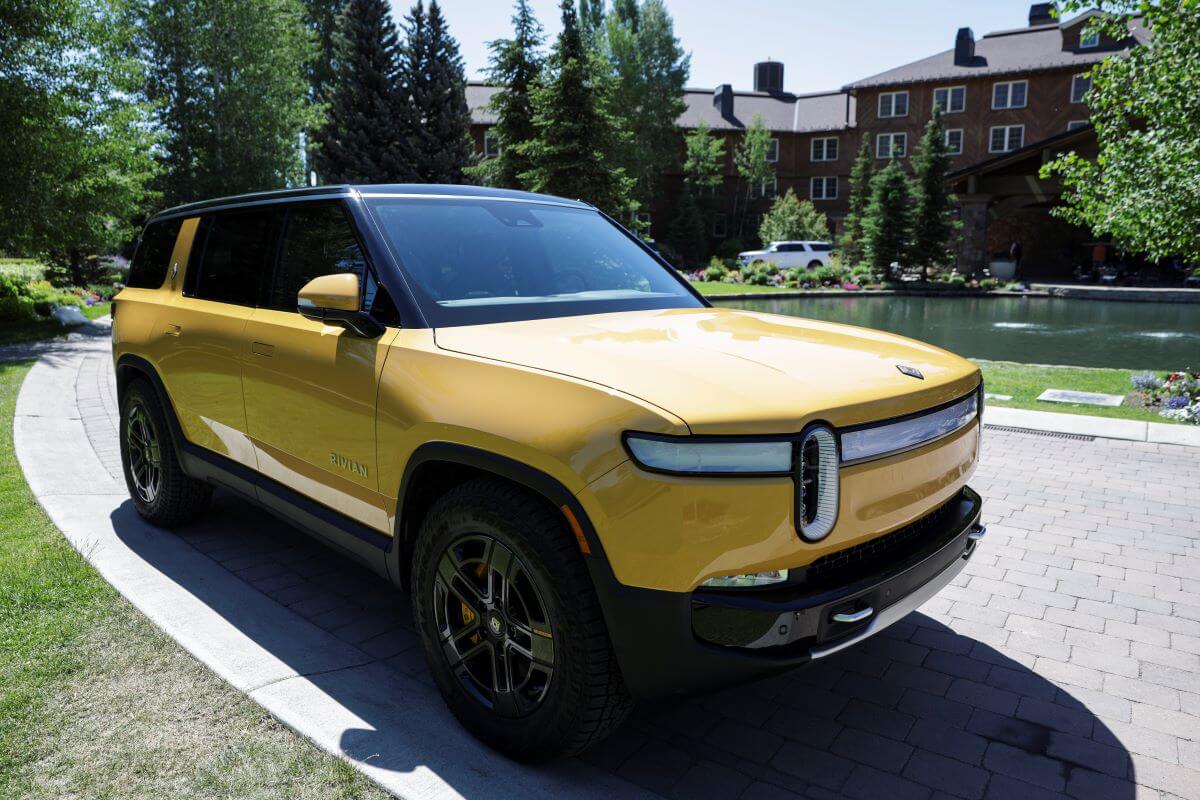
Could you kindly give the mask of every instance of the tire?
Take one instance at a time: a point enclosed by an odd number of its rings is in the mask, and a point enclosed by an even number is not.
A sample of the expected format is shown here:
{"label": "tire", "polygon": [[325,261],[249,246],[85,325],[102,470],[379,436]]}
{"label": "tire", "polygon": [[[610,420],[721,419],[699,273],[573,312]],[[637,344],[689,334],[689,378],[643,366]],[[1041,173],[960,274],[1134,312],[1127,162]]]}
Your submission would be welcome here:
{"label": "tire", "polygon": [[[537,761],[575,754],[602,740],[622,722],[632,707],[582,555],[558,512],[541,498],[516,485],[485,477],[456,486],[434,504],[421,524],[413,555],[412,604],[416,623],[433,677],[448,707],[464,727],[493,748],[521,761]],[[510,676],[517,690],[496,692],[496,674]],[[549,675],[524,654],[536,654],[553,665]],[[509,597],[490,610],[480,597]],[[500,670],[493,666],[498,652],[507,653]]]}
{"label": "tire", "polygon": [[[136,378],[124,391],[121,401],[119,431],[120,451],[126,484],[138,514],[152,524],[166,528],[173,528],[195,519],[205,508],[211,499],[212,486],[185,475],[180,465],[163,409],[156,393],[147,381]],[[148,473],[146,467],[148,461],[152,469]]]}
{"label": "tire", "polygon": [[818,260],[811,260],[807,266],[808,269],[814,269],[823,266],[822,262]]}

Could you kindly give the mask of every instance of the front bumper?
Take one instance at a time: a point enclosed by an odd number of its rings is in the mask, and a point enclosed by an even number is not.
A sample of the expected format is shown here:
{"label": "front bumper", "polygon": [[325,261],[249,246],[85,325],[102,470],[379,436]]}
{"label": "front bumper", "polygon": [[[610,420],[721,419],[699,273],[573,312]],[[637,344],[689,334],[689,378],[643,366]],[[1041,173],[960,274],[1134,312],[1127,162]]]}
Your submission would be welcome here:
{"label": "front bumper", "polygon": [[857,549],[818,568],[809,568],[787,585],[758,590],[671,592],[626,586],[617,582],[601,559],[589,559],[611,638],[628,688],[639,699],[657,699],[740,682],[799,665],[847,648],[902,619],[948,584],[965,565],[984,529],[980,526],[981,497],[966,486],[942,507],[916,523]]}

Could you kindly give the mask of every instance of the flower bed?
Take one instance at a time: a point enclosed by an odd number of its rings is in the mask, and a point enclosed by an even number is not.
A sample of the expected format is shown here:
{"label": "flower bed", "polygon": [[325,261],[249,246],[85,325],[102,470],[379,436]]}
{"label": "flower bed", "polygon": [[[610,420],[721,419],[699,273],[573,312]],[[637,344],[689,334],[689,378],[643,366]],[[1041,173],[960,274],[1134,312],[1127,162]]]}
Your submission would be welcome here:
{"label": "flower bed", "polygon": [[1170,373],[1162,376],[1148,371],[1131,376],[1130,380],[1136,396],[1146,408],[1157,408],[1160,416],[1178,422],[1200,425],[1200,372],[1184,370]]}

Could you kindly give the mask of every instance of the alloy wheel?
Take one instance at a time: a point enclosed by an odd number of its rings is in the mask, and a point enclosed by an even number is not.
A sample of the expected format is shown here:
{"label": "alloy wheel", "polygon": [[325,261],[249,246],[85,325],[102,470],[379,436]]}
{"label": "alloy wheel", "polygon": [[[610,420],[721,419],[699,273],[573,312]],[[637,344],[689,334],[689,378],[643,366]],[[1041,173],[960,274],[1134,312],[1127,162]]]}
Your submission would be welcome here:
{"label": "alloy wheel", "polygon": [[488,709],[503,717],[525,717],[539,707],[551,685],[555,666],[555,650],[552,624],[541,594],[528,569],[514,552],[491,536],[477,534],[456,539],[441,553],[433,586],[434,617],[444,657],[467,692]]}
{"label": "alloy wheel", "polygon": [[155,429],[144,406],[138,402],[131,405],[127,414],[126,431],[127,457],[135,490],[142,501],[148,504],[153,503],[161,490],[162,472],[161,451]]}

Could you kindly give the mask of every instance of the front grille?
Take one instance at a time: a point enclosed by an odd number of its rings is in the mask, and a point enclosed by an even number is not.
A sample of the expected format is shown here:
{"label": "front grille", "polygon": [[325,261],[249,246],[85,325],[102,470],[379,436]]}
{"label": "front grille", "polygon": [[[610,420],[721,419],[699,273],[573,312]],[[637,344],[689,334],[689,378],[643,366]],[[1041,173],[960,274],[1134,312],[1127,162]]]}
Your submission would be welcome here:
{"label": "front grille", "polygon": [[804,581],[807,586],[816,589],[844,585],[864,576],[871,575],[905,560],[925,547],[930,537],[945,529],[943,523],[952,513],[959,500],[957,495],[949,501],[920,519],[894,531],[854,546],[828,554],[817,559],[806,568]]}

